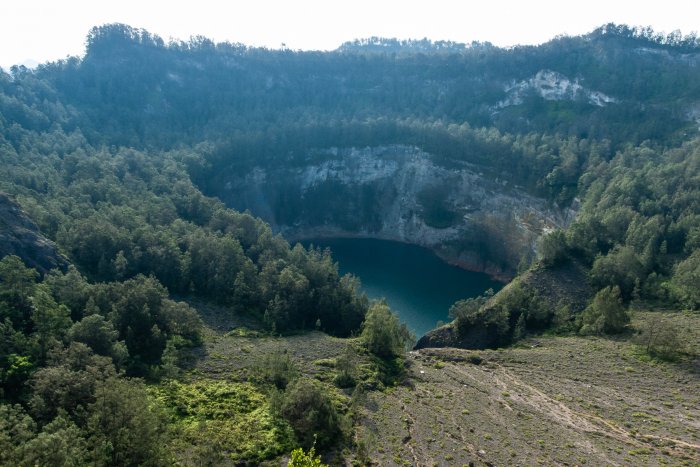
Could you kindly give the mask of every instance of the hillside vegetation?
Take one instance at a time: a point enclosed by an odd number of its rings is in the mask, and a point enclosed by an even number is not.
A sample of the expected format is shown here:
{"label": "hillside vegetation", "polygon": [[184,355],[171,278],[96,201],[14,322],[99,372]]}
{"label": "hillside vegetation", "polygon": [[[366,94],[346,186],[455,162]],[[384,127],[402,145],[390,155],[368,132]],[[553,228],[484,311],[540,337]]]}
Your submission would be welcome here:
{"label": "hillside vegetation", "polygon": [[[652,31],[608,24],[582,37],[559,37],[541,46],[502,49],[489,45],[377,39],[348,43],[333,52],[299,52],[214,43],[203,37],[169,43],[145,31],[114,23],[92,29],[83,56],[0,74],[0,240],[5,241],[0,267],[0,465],[184,465],[277,463],[294,449],[298,459],[317,448],[332,463],[384,464],[527,463],[697,463],[698,449],[696,310],[700,307],[700,137],[700,42],[696,36],[660,36]],[[430,344],[482,348],[524,342],[530,346],[498,351],[425,350],[404,354],[413,338],[382,301],[370,303],[353,276],[341,276],[329,252],[291,245],[254,214],[236,211],[218,199],[232,174],[254,174],[259,167],[299,167],[336,149],[389,146],[416,147],[442,168],[469,167],[496,186],[512,185],[552,206],[574,210],[577,218],[566,229],[543,233],[537,258],[522,257],[519,277],[497,294],[464,298],[451,309],[455,322],[434,333],[451,333],[449,339]],[[450,185],[420,192],[421,214],[434,229],[449,229],[465,217],[448,205]],[[469,248],[496,249],[501,238],[485,232]],[[304,203],[291,188],[280,195],[280,209]],[[367,191],[361,201],[372,206],[378,193]]]}

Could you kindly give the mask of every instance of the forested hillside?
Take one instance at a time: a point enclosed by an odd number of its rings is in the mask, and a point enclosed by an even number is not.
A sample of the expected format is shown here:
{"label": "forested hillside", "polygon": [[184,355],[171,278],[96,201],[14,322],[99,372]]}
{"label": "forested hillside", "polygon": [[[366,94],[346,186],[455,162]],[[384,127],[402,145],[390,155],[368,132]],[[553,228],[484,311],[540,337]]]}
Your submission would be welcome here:
{"label": "forested hillside", "polygon": [[[63,103],[82,113],[75,121],[91,140],[116,144],[168,147],[204,141],[238,141],[231,136],[248,136],[242,142],[264,138],[266,150],[274,154],[281,145],[285,152],[307,142],[308,135],[288,130],[288,126],[312,129],[323,122],[367,123],[377,119],[413,118],[426,123],[437,120],[447,124],[468,122],[474,127],[494,126],[506,133],[542,132],[621,143],[665,139],[684,130],[687,115],[694,112],[700,92],[695,76],[699,58],[696,37],[659,37],[652,31],[609,25],[582,37],[560,37],[542,46],[501,49],[483,43],[462,47],[418,47],[413,42],[400,45],[388,41],[348,44],[331,53],[253,49],[240,44],[215,44],[203,37],[166,44],[159,37],[122,25],[110,25],[93,29],[87,39],[85,57],[42,66],[35,76],[50,83]],[[529,87],[527,82],[545,70],[560,81]],[[391,135],[369,133],[373,144]],[[331,144],[339,144],[331,133]]]}
{"label": "forested hillside", "polygon": [[[700,305],[700,138],[700,38],[658,35],[652,30],[607,25],[581,37],[559,37],[541,46],[502,49],[487,43],[462,44],[372,39],[348,43],[329,53],[258,49],[238,44],[216,44],[203,37],[168,43],[145,31],[117,24],[95,27],[86,39],[86,55],[0,74],[0,191],[8,195],[68,259],[51,272],[31,270],[20,249],[0,260],[0,464],[162,464],[174,460],[164,446],[203,462],[214,448],[185,425],[188,418],[212,407],[180,407],[181,398],[245,393],[261,422],[275,443],[230,454],[234,462],[258,462],[313,443],[313,431],[300,420],[306,409],[297,399],[309,393],[330,426],[318,439],[320,449],[350,441],[348,422],[335,412],[342,396],[296,377],[286,357],[277,354],[262,366],[270,372],[234,389],[172,383],[191,363],[207,334],[193,301],[214,307],[221,316],[255,320],[265,337],[315,329],[341,338],[364,333],[363,377],[349,371],[351,357],[335,361],[341,389],[363,382],[368,391],[398,382],[403,374],[402,350],[411,338],[384,304],[369,304],[355,277],[341,276],[329,253],[291,245],[253,213],[236,211],[219,200],[233,175],[244,176],[262,168],[301,168],[339,148],[412,147],[428,154],[432,165],[448,171],[466,167],[495,186],[512,186],[556,209],[571,209],[576,219],[561,231],[540,227],[539,258],[521,257],[521,276],[496,296],[467,299],[453,306],[456,332],[467,335],[475,329],[490,332],[489,346],[509,344],[531,333],[554,328],[562,332],[606,333],[623,330],[629,321],[625,309],[634,300],[696,310]],[[432,229],[445,230],[463,222],[471,211],[449,205],[453,186],[419,192],[422,214]],[[564,277],[573,267],[591,289],[575,300],[559,290],[556,301],[538,288],[537,277]],[[321,224],[334,217],[308,207],[314,199],[290,197],[296,186],[281,194],[278,217],[293,225],[302,211]],[[457,246],[505,258],[502,238],[487,230]],[[361,201],[373,207],[379,194],[365,190]],[[111,426],[113,412],[123,413],[123,426]],[[320,191],[324,202],[339,191]],[[2,231],[13,228],[3,216]],[[499,257],[504,269],[516,266]]]}

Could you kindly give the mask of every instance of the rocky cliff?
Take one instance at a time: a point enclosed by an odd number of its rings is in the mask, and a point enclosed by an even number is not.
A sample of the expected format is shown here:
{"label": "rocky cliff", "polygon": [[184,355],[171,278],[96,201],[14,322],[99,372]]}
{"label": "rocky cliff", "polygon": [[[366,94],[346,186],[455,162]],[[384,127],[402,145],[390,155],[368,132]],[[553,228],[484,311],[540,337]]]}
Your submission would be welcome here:
{"label": "rocky cliff", "polygon": [[520,188],[512,186],[497,174],[485,174],[477,167],[466,164],[438,164],[435,157],[414,147],[396,145],[368,148],[334,148],[312,151],[303,158],[273,167],[258,166],[244,173],[232,172],[225,176],[226,183],[218,194],[228,205],[241,210],[248,209],[265,220],[291,240],[325,237],[347,236],[368,237],[408,242],[430,248],[447,261],[465,268],[487,272],[494,277],[504,279],[512,277],[521,259],[534,255],[538,238],[547,231],[567,225],[574,217],[572,209],[561,209],[526,193]]}
{"label": "rocky cliff", "polygon": [[[513,326],[520,315],[526,316],[532,319],[536,316],[544,321],[548,327],[552,320],[559,319],[562,323],[569,322],[582,312],[592,297],[593,291],[587,277],[587,268],[577,260],[568,260],[563,264],[553,267],[544,267],[537,265],[519,276],[486,302],[480,311],[480,318],[470,325],[459,327],[455,321],[430,331],[419,339],[414,348],[454,347],[468,349],[494,348],[508,344],[519,338],[514,333]],[[505,320],[500,327],[493,324],[499,321],[499,315],[505,315]]]}
{"label": "rocky cliff", "polygon": [[67,259],[58,252],[56,245],[41,234],[36,224],[25,214],[17,203],[4,193],[0,193],[0,258],[10,255],[15,255],[21,258],[26,265],[36,269],[43,274],[54,268],[66,269],[68,263]]}

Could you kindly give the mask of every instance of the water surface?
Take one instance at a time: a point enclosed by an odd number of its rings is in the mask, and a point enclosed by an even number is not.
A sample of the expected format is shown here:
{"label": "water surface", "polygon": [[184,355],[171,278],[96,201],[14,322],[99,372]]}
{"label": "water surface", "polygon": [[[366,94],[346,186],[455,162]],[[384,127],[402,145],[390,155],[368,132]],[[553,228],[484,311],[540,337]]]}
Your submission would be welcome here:
{"label": "water surface", "polygon": [[344,238],[325,238],[303,241],[304,246],[313,245],[331,249],[334,260],[339,263],[341,273],[351,273],[361,278],[363,291],[371,298],[386,298],[390,306],[418,337],[436,326],[437,321],[449,322],[448,311],[450,306],[458,300],[479,295],[489,288],[500,289],[503,285],[491,280],[486,274],[467,271],[444,262],[428,249],[413,245],[391,241],[372,239]]}

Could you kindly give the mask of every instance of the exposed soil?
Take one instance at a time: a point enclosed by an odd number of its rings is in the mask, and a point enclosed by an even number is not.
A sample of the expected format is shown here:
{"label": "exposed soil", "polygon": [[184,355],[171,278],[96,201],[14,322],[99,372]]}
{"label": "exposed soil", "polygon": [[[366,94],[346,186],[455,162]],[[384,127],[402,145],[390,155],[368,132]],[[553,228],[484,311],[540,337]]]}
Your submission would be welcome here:
{"label": "exposed soil", "polygon": [[[338,453],[330,462],[350,464],[368,456],[374,465],[595,465],[700,465],[700,361],[686,357],[675,363],[650,361],[628,337],[613,339],[551,336],[527,339],[515,348],[473,351],[452,348],[412,350],[406,357],[408,379],[402,384],[385,390],[366,392],[355,428],[355,448]],[[332,388],[332,362],[349,346],[358,351],[358,365],[367,364],[356,339],[335,339],[319,332],[281,338],[231,331],[224,327],[212,331],[192,372],[206,377],[242,380],[255,376],[260,360],[271,352],[288,352],[301,372],[324,381]],[[677,314],[674,320],[690,331],[684,337],[692,351],[699,346],[700,314]],[[636,313],[634,323],[657,317],[655,313]],[[338,396],[347,401],[348,392],[338,390]]]}
{"label": "exposed soil", "polygon": [[366,423],[374,428],[377,437],[373,457],[382,465],[573,465],[700,465],[700,374],[689,364],[650,363],[635,357],[635,347],[628,343],[602,339],[549,337],[528,342],[528,347],[494,351],[480,351],[481,364],[470,363],[476,352],[456,349],[427,349],[411,352],[409,359],[414,387],[399,387],[387,394],[371,394],[377,409],[366,412]]}

